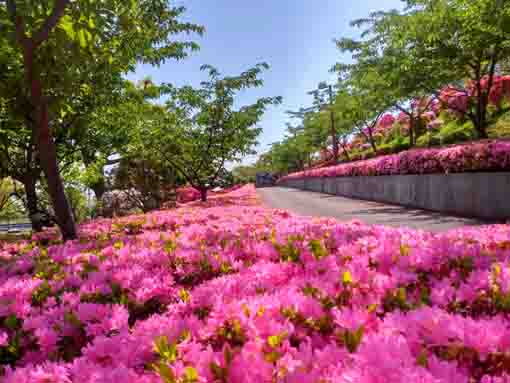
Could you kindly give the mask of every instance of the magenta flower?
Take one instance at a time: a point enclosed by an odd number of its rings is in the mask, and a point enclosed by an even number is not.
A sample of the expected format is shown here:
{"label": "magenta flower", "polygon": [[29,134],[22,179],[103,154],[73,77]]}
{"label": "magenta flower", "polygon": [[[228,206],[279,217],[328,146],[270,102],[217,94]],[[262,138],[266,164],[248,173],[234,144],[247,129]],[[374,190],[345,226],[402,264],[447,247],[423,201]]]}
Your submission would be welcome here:
{"label": "magenta flower", "polygon": [[[3,366],[2,382],[78,383],[125,382],[159,383],[163,380],[182,382],[388,382],[464,383],[473,377],[487,383],[508,381],[508,371],[501,370],[499,362],[510,346],[510,327],[506,304],[509,292],[510,229],[506,224],[464,229],[437,235],[403,228],[371,227],[360,222],[340,223],[332,219],[318,219],[296,216],[287,211],[267,209],[259,203],[252,185],[230,192],[211,196],[211,205],[192,205],[114,220],[97,220],[81,225],[82,241],[47,248],[38,243],[0,244],[0,256],[5,266],[0,269],[0,354],[13,365]],[[446,148],[438,151],[418,150],[356,164],[341,165],[316,171],[313,175],[354,175],[391,173],[401,169],[424,172],[446,169],[453,171],[468,166],[491,166],[496,159],[510,160],[504,143]],[[126,234],[125,225],[143,228],[136,234]],[[41,234],[42,238],[54,238],[54,232]]]}

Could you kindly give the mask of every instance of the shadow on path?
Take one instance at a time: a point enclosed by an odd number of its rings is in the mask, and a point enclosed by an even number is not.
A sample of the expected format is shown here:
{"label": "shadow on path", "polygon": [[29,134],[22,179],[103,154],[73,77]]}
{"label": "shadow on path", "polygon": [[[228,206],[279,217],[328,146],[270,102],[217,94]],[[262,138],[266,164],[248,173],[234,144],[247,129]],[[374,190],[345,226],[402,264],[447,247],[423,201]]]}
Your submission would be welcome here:
{"label": "shadow on path", "polygon": [[407,227],[437,232],[468,226],[484,225],[492,223],[473,219],[452,216],[436,212],[385,204],[377,202],[358,200],[325,194],[280,187],[271,187],[273,188],[258,189],[258,193],[266,205],[273,208],[285,209],[301,215],[325,217],[331,217],[343,221],[359,220],[368,224],[378,224],[399,227]]}

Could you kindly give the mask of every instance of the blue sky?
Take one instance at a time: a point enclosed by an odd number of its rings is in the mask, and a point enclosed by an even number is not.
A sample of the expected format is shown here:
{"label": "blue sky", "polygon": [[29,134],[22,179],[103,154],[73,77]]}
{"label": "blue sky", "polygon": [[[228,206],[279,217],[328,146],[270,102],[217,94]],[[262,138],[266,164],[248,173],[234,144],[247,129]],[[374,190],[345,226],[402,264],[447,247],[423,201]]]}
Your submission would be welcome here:
{"label": "blue sky", "polygon": [[[170,61],[159,67],[140,66],[136,73],[128,77],[134,81],[150,75],[155,82],[165,82],[180,86],[187,84],[198,86],[205,74],[199,70],[202,64],[210,64],[216,67],[224,74],[237,74],[262,61],[269,63],[272,69],[264,74],[265,86],[256,90],[250,90],[239,97],[240,104],[249,103],[262,96],[283,96],[283,104],[268,111],[259,125],[264,129],[260,139],[259,153],[265,151],[271,143],[280,140],[283,136],[287,119],[286,110],[294,110],[311,105],[311,97],[306,94],[321,81],[335,79],[328,71],[335,62],[343,60],[332,39],[347,36],[354,36],[359,32],[348,25],[351,20],[367,16],[371,11],[401,7],[401,0],[193,0],[176,2],[188,8],[185,19],[206,27],[205,35],[196,39],[201,47],[200,51],[192,54],[190,58],[179,62]],[[250,163],[254,158],[246,158],[244,163]]]}

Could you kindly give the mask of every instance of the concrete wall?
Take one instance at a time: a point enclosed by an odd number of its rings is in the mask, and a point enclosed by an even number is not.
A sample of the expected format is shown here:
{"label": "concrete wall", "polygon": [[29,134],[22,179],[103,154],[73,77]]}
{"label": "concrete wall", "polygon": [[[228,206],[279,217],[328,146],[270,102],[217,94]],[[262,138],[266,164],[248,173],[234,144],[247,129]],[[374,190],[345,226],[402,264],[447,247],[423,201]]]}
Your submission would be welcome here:
{"label": "concrete wall", "polygon": [[499,172],[495,173],[471,173],[449,174],[377,176],[297,179],[285,181],[279,184],[282,186],[354,198],[388,203],[470,217],[489,219],[510,219],[510,172]]}

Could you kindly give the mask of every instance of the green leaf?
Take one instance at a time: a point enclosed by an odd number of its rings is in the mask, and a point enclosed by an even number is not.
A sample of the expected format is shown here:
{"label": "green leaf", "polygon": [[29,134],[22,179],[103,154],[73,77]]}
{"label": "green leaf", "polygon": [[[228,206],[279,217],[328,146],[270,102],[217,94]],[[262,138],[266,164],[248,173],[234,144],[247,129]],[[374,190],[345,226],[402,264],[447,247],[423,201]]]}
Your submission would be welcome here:
{"label": "green leaf", "polygon": [[69,323],[77,327],[81,327],[82,325],[81,321],[78,318],[74,312],[70,311],[71,312],[66,312],[64,315],[64,320]]}
{"label": "green leaf", "polygon": [[225,347],[224,354],[225,362],[228,367],[231,363],[233,359],[233,354],[231,349],[228,345]]}
{"label": "green leaf", "polygon": [[428,354],[426,349],[422,349],[422,350],[418,356],[417,359],[417,363],[418,365],[423,367],[426,368],[428,367]]}
{"label": "green leaf", "polygon": [[155,368],[155,369],[165,383],[177,383],[177,381],[173,372],[171,368],[163,362],[161,362],[153,367]]}
{"label": "green leaf", "polygon": [[63,16],[62,16],[59,22],[58,27],[62,29],[72,41],[75,39],[76,32],[74,28],[74,24],[72,19],[70,15],[65,15]]}
{"label": "green leaf", "polygon": [[4,324],[8,329],[12,330],[16,330],[20,325],[20,321],[17,319],[16,315],[13,314],[4,319]]}
{"label": "green leaf", "polygon": [[77,36],[80,47],[85,48],[88,46],[92,36],[88,31],[84,29],[80,29],[77,33]]}
{"label": "green leaf", "polygon": [[192,383],[197,382],[199,377],[198,374],[197,370],[193,367],[189,366],[184,368],[184,374],[185,380],[184,378],[184,383]]}
{"label": "green leaf", "polygon": [[343,336],[343,340],[344,342],[346,347],[350,353],[355,353],[361,343],[362,338],[364,333],[364,329],[365,328],[361,327],[359,329],[354,332],[352,332],[348,330],[346,330]]}
{"label": "green leaf", "polygon": [[316,259],[318,260],[328,255],[327,251],[322,245],[320,240],[314,239],[309,242],[309,246],[311,251]]}
{"label": "green leaf", "polygon": [[364,333],[364,329],[365,328],[361,327],[354,333],[354,338],[356,346],[356,349],[360,344]]}
{"label": "green leaf", "polygon": [[222,368],[221,366],[214,362],[210,363],[210,367],[211,371],[216,381],[225,382],[228,376],[228,372],[226,368]]}
{"label": "green leaf", "polygon": [[397,297],[400,303],[405,304],[406,302],[407,295],[406,294],[406,288],[404,287],[402,287],[398,289],[397,293]]}
{"label": "green leaf", "polygon": [[156,338],[154,342],[154,351],[161,357],[163,361],[170,363],[176,362],[177,357],[177,348],[175,342],[169,343],[167,336],[161,336]]}

